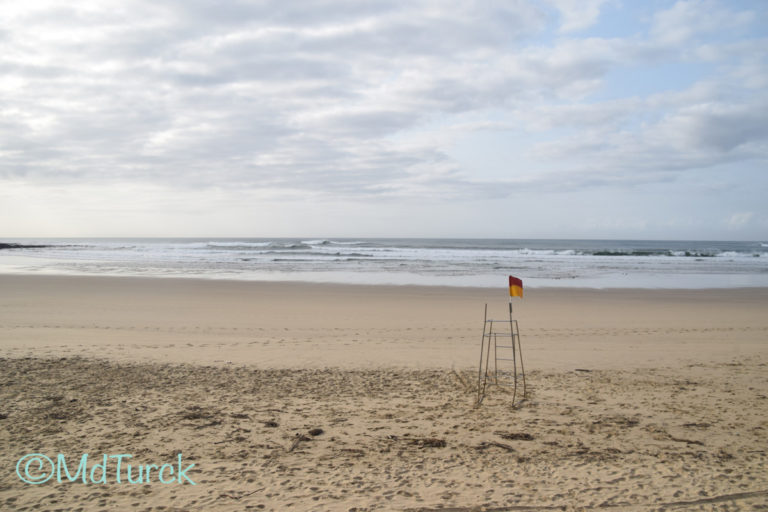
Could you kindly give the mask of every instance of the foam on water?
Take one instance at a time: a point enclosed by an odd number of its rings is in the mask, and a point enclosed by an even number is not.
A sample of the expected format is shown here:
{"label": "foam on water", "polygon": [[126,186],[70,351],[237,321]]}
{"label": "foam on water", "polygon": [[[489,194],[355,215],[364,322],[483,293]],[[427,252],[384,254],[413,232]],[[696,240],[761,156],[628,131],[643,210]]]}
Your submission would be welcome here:
{"label": "foam on water", "polygon": [[403,239],[85,239],[9,240],[3,241],[46,247],[0,250],[0,271],[22,273],[128,275],[337,282],[345,283],[450,285],[457,286],[497,286],[509,273],[523,278],[529,287],[558,286],[688,288],[768,286],[768,243],[754,242],[538,240]]}

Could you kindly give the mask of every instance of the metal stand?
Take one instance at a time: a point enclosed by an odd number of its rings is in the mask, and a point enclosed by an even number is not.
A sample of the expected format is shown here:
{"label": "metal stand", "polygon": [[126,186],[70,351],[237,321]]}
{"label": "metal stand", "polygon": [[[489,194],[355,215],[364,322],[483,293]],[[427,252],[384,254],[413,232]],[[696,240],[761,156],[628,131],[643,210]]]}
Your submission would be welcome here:
{"label": "metal stand", "polygon": [[[476,405],[480,405],[484,399],[488,385],[493,384],[503,387],[512,387],[513,396],[512,401],[514,407],[516,403],[519,374],[522,381],[522,397],[521,401],[527,399],[527,390],[518,323],[513,318],[511,300],[509,306],[509,320],[495,320],[487,318],[487,303],[485,306],[483,331],[478,378]],[[494,328],[500,326],[507,326],[507,330],[494,330]],[[500,337],[502,345],[497,342]],[[520,372],[517,371],[519,362]],[[493,353],[493,358],[491,361],[491,353]]]}

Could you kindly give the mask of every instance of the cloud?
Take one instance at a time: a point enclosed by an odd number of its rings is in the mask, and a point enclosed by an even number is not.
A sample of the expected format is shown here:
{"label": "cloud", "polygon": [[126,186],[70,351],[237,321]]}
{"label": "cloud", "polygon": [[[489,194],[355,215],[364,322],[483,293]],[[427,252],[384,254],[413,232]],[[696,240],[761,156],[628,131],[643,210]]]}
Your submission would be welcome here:
{"label": "cloud", "polygon": [[661,10],[655,14],[651,31],[655,39],[671,44],[681,44],[699,37],[726,32],[746,25],[754,20],[754,13],[750,11],[734,11],[713,0],[680,0],[668,9]]}
{"label": "cloud", "polygon": [[[67,4],[38,1],[18,3],[3,10],[4,50],[0,58],[0,177],[59,184],[135,182],[196,189],[250,189],[276,195],[310,193],[330,199],[429,195],[448,198],[505,197],[524,187],[540,190],[670,180],[670,174],[766,157],[766,131],[765,60],[754,56],[759,44],[737,31],[755,21],[754,12],[730,10],[726,4],[701,1],[678,2],[651,16],[646,36],[578,37],[578,32],[596,25],[605,2],[551,1],[559,13],[559,38],[548,37],[552,21],[536,2],[489,0],[458,6],[435,1],[309,2],[229,2],[226,6],[201,0],[156,3],[144,1]],[[495,177],[481,176],[449,157],[451,144],[467,134],[466,118],[527,136],[524,160],[533,170]],[[687,87],[651,94],[599,99],[610,77],[632,67],[677,62],[682,46],[688,59],[710,62],[719,72]],[[729,42],[720,44],[716,36],[730,30]]]}
{"label": "cloud", "polygon": [[559,12],[561,19],[560,31],[568,33],[583,30],[593,25],[599,17],[601,8],[608,0],[548,0]]}
{"label": "cloud", "polygon": [[745,105],[723,104],[699,104],[682,109],[664,123],[663,129],[671,137],[676,135],[684,146],[714,153],[729,153],[743,149],[748,155],[750,147],[763,156],[768,156],[764,151],[768,142],[768,126],[765,121],[768,117],[768,103],[753,103]]}
{"label": "cloud", "polygon": [[737,230],[742,229],[751,222],[754,217],[754,212],[741,212],[732,214],[727,220],[726,223],[729,229],[733,230]]}

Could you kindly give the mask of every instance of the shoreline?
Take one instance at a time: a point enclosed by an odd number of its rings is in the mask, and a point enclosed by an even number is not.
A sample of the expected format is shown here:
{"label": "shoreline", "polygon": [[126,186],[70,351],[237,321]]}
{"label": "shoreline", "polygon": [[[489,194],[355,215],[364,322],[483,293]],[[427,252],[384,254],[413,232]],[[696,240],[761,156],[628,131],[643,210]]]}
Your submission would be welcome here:
{"label": "shoreline", "polygon": [[[508,274],[491,275],[487,274],[452,276],[429,276],[405,273],[334,271],[248,272],[234,274],[199,273],[176,274],[83,272],[42,269],[33,270],[9,268],[7,258],[5,267],[0,269],[0,276],[76,277],[89,278],[162,279],[257,283],[284,283],[361,286],[390,286],[399,287],[408,286],[432,288],[489,289],[503,288]],[[626,275],[609,275],[597,277],[553,278],[528,277],[524,279],[525,289],[542,289],[649,290],[716,290],[768,288],[768,279],[762,276],[745,279],[743,275],[724,273],[707,274],[687,273],[660,273],[648,275],[638,275],[628,279]],[[700,285],[700,281],[706,281],[707,285]],[[488,283],[478,285],[474,282]]]}
{"label": "shoreline", "polygon": [[[500,291],[505,297],[505,284],[506,274],[499,274],[500,286],[473,286],[442,284],[384,283],[371,283],[324,281],[317,281],[298,279],[243,279],[232,277],[189,275],[152,275],[76,273],[10,272],[0,270],[0,280],[7,278],[60,279],[101,279],[159,281],[190,281],[202,283],[236,283],[252,285],[270,285],[309,286],[389,288],[401,289],[410,288],[491,291]],[[733,286],[667,287],[599,286],[539,285],[527,284],[529,280],[524,280],[525,291],[570,292],[590,291],[621,292],[633,291],[644,292],[718,292],[732,290],[768,290],[768,286],[760,285]]]}

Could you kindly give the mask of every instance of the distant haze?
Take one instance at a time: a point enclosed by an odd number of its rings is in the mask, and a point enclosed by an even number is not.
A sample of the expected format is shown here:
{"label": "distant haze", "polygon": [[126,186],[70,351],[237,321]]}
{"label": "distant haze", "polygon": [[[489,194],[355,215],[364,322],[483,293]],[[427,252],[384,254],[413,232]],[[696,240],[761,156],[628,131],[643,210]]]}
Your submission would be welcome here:
{"label": "distant haze", "polygon": [[0,237],[153,236],[343,236],[768,240],[768,3],[762,1],[492,0],[471,2],[409,1],[206,1],[202,0],[69,2],[30,0],[3,4],[0,20]]}

